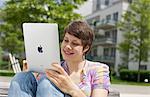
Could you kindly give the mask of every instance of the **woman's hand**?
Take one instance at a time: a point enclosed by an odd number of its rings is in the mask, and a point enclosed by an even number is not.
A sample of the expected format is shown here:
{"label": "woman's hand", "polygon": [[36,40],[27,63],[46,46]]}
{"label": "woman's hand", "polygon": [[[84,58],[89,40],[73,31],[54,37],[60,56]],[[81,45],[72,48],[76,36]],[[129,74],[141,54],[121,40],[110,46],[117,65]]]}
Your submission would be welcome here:
{"label": "woman's hand", "polygon": [[48,70],[50,69],[46,70],[46,74],[47,78],[53,82],[59,89],[65,93],[72,95],[73,95],[74,91],[79,91],[80,90],[77,85],[73,82],[69,76],[61,66],[57,64],[52,64],[52,65],[54,69],[55,70]]}
{"label": "woman's hand", "polygon": [[28,65],[26,60],[23,60],[23,71],[28,71]]}
{"label": "woman's hand", "polygon": [[[29,68],[26,60],[23,60],[23,72],[28,72],[29,70]],[[33,74],[36,79],[38,75],[38,73],[37,72],[32,72],[32,74]]]}

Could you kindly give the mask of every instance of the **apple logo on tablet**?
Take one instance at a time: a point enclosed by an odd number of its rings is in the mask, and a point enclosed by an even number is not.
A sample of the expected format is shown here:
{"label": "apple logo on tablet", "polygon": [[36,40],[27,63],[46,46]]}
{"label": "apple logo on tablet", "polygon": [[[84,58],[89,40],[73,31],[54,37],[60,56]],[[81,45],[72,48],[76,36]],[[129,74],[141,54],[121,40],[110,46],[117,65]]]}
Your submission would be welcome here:
{"label": "apple logo on tablet", "polygon": [[43,49],[41,45],[39,46],[38,47],[38,51],[39,53],[43,53]]}

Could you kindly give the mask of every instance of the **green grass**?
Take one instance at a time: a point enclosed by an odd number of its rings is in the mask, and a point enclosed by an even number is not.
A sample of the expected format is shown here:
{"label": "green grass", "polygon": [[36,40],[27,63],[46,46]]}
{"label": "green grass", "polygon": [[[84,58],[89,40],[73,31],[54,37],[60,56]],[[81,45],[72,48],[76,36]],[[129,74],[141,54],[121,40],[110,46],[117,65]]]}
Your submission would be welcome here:
{"label": "green grass", "polygon": [[150,81],[149,83],[139,82],[134,82],[121,80],[118,78],[112,76],[111,79],[111,83],[114,84],[120,84],[129,85],[133,85],[146,86],[150,86]]}

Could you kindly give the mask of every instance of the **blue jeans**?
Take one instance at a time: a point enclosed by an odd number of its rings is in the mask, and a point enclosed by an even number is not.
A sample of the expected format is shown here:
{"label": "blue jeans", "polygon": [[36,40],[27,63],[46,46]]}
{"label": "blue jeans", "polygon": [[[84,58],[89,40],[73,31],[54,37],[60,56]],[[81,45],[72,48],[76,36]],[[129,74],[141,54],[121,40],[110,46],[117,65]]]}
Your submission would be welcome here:
{"label": "blue jeans", "polygon": [[42,77],[39,81],[36,81],[36,80],[33,74],[31,73],[33,72],[23,72],[16,74],[12,80],[10,86],[8,93],[8,97],[70,97],[70,96],[66,94],[61,91],[49,80],[47,78],[44,74]]}

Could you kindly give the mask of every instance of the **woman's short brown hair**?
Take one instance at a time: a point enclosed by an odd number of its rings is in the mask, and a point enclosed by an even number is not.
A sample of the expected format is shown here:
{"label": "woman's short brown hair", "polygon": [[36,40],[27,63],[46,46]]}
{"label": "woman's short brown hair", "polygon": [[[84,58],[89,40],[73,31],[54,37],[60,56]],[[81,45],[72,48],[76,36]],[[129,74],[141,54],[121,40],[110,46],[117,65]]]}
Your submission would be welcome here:
{"label": "woman's short brown hair", "polygon": [[93,31],[86,21],[78,20],[74,21],[72,21],[64,30],[64,34],[68,33],[69,34],[74,36],[80,39],[81,39],[81,40],[83,47],[83,51],[88,45],[89,47],[89,48],[87,52],[85,52],[85,54],[91,49],[94,36],[94,32]]}

